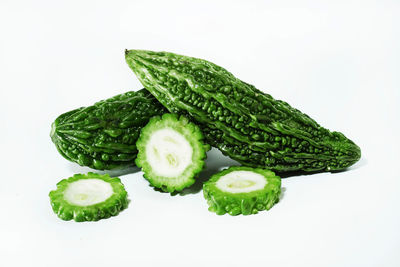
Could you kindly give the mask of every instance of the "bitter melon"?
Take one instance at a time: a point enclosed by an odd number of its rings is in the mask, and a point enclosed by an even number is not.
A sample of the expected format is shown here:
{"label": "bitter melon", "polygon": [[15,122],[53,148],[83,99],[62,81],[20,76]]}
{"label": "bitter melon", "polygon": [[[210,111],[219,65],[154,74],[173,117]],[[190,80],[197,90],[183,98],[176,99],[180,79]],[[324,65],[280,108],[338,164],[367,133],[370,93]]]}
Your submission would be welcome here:
{"label": "bitter melon", "polygon": [[82,166],[87,166],[91,168],[100,170],[122,168],[130,166],[134,166],[134,160],[137,154],[136,142],[139,136],[141,128],[146,125],[152,116],[163,114],[166,110],[147,90],[143,89],[136,92],[127,92],[96,103],[92,106],[79,108],[60,115],[53,124],[50,136],[60,154],[65,158]]}
{"label": "bitter melon", "polygon": [[269,210],[274,204],[278,202],[281,191],[281,179],[271,171],[263,169],[240,166],[233,166],[214,175],[203,186],[203,193],[209,205],[209,210],[220,215],[227,213],[231,215],[236,215],[241,214],[246,215],[255,214],[263,210]]}
{"label": "bitter melon", "polygon": [[149,122],[141,131],[140,137],[137,142],[138,154],[135,162],[138,167],[142,167],[144,173],[144,177],[155,187],[167,192],[181,191],[182,189],[191,185],[195,182],[195,176],[203,169],[206,156],[206,152],[209,148],[209,145],[203,142],[203,136],[198,126],[188,121],[186,117],[174,114],[166,113],[162,117],[158,116],[151,118]]}
{"label": "bitter melon", "polygon": [[322,127],[307,115],[292,107],[285,102],[278,100],[235,77],[225,69],[205,60],[164,52],[156,52],[140,50],[127,50],[125,54],[127,63],[142,83],[170,112],[183,114],[188,116],[200,126],[208,143],[222,151],[226,155],[244,165],[265,168],[281,172],[288,171],[331,171],[345,169],[358,161],[361,155],[360,148],[352,141],[339,132],[332,132]]}
{"label": "bitter melon", "polygon": [[53,211],[63,220],[74,220],[78,222],[87,221],[95,221],[117,215],[121,210],[125,209],[128,205],[127,193],[119,178],[111,178],[108,174],[102,175],[90,172],[87,174],[76,174],[70,178],[61,180],[57,185],[57,189],[49,193],[49,195]]}

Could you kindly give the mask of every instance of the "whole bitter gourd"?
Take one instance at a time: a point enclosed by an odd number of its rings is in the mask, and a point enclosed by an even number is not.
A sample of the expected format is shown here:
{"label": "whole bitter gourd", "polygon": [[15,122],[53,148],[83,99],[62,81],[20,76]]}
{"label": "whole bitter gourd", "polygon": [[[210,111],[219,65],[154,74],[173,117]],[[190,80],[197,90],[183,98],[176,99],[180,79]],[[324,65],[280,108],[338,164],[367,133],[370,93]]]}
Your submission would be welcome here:
{"label": "whole bitter gourd", "polygon": [[360,148],[340,132],[332,132],[322,127],[310,117],[280,100],[276,100],[269,95],[238,79],[225,69],[205,60],[164,52],[156,52],[140,50],[127,50],[125,54],[127,63],[142,83],[170,112],[179,113],[190,116],[200,126],[208,143],[222,151],[226,155],[244,165],[271,169],[279,172],[300,170],[305,171],[326,171],[341,170],[357,162],[361,155]]}
{"label": "whole bitter gourd", "polygon": [[203,194],[209,205],[209,210],[220,215],[227,213],[231,215],[236,215],[241,214],[246,215],[255,214],[261,211],[270,209],[273,205],[279,201],[281,190],[281,179],[271,171],[264,169],[254,168],[242,166],[234,166],[213,175],[203,186]]}
{"label": "whole bitter gourd", "polygon": [[79,108],[60,115],[52,125],[50,136],[60,154],[65,158],[82,166],[87,166],[94,169],[105,170],[135,166],[134,161],[137,155],[136,142],[139,136],[141,130],[148,122],[150,118],[156,115],[161,115],[167,111],[147,90],[143,89],[136,92],[127,92],[102,101],[98,102],[91,106]]}

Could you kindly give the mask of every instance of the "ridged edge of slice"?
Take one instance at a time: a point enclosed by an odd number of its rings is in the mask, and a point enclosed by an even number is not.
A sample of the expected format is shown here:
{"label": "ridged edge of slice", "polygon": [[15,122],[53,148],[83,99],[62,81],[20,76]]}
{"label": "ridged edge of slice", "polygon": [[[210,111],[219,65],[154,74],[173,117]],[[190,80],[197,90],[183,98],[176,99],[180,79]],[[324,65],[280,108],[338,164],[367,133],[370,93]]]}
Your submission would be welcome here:
{"label": "ridged edge of slice", "polygon": [[[66,221],[73,220],[77,222],[90,221],[96,221],[118,215],[120,211],[124,210],[129,205],[128,195],[120,179],[115,177],[111,177],[107,174],[99,174],[90,172],[86,174],[76,174],[66,179],[61,180],[57,185],[57,189],[50,192],[49,195],[52,208],[59,218]],[[83,179],[100,179],[110,184],[113,190],[113,194],[109,198],[102,202],[93,205],[85,206],[80,206],[69,203],[64,197],[64,193],[70,184]]]}
{"label": "ridged edge of slice", "polygon": [[[199,127],[190,121],[185,116],[169,113],[167,113],[162,116],[156,116],[150,119],[149,123],[142,129],[136,145],[139,150],[135,163],[138,167],[141,167],[144,173],[144,177],[149,181],[152,186],[161,189],[162,191],[172,193],[176,191],[180,191],[193,184],[198,173],[202,171],[205,165],[206,152],[210,149],[210,146],[203,141],[204,137]],[[171,128],[183,136],[190,144],[193,149],[192,164],[184,170],[181,176],[173,178],[160,176],[155,173],[146,158],[146,145],[154,131],[167,127]]]}
{"label": "ridged edge of slice", "polygon": [[[241,166],[234,166],[213,175],[203,186],[203,190],[204,198],[206,199],[209,206],[209,211],[214,212],[219,215],[222,215],[227,213],[233,216],[241,214],[246,215],[255,214],[263,210],[269,210],[272,206],[278,202],[281,192],[281,179],[274,172],[264,169]],[[235,171],[251,171],[262,175],[267,181],[267,182],[263,189],[244,193],[233,193],[221,191],[216,185],[216,183],[222,176]]]}

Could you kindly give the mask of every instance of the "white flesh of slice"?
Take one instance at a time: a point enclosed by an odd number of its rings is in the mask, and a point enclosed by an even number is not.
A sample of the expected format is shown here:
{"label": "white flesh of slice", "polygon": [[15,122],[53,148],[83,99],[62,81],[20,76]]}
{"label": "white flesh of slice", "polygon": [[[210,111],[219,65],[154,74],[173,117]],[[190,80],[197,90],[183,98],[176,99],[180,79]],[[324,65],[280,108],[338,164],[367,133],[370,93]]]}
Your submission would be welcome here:
{"label": "white flesh of slice", "polygon": [[108,183],[102,180],[93,178],[94,179],[85,179],[79,180],[69,184],[67,188],[64,193],[64,199],[70,203],[74,205],[81,206],[88,206],[96,204],[104,201],[111,197],[114,192],[112,186]]}
{"label": "white flesh of slice", "polygon": [[189,143],[181,134],[170,128],[166,128],[154,131],[146,145],[146,157],[148,162],[151,166],[155,174],[164,177],[176,177],[182,174],[187,167],[192,163],[192,158],[193,150]]}
{"label": "white flesh of slice", "polygon": [[216,185],[221,191],[233,193],[245,193],[263,189],[267,183],[267,181],[263,175],[254,172],[248,171],[233,171],[221,177],[216,183]]}

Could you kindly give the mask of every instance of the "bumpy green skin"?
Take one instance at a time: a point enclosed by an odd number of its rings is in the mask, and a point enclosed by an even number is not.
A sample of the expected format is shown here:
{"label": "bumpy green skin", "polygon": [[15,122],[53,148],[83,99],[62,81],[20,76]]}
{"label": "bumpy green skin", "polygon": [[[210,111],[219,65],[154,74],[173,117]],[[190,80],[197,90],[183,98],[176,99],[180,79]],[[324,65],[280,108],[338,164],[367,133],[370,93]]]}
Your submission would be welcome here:
{"label": "bumpy green skin", "polygon": [[[77,222],[90,221],[96,221],[118,215],[120,211],[128,207],[129,201],[125,189],[119,178],[111,178],[108,174],[102,175],[90,172],[85,175],[83,174],[76,174],[70,178],[61,180],[57,185],[57,189],[50,192],[49,195],[52,208],[59,218],[66,221],[73,220]],[[106,200],[100,203],[88,206],[78,206],[70,203],[64,199],[64,193],[70,183],[83,179],[93,179],[93,178],[102,180],[112,185],[114,193]]]}
{"label": "bumpy green skin", "polygon": [[[260,211],[269,210],[272,206],[278,202],[281,192],[281,180],[279,176],[277,176],[271,171],[263,169],[240,166],[233,166],[214,175],[203,185],[203,194],[209,206],[209,210],[219,215],[222,215],[227,213],[234,216],[240,214],[247,215],[256,214]],[[263,189],[246,193],[235,193],[225,192],[221,190],[216,186],[216,182],[223,176],[234,171],[251,171],[263,175],[267,181],[267,183]]]}
{"label": "bumpy green skin", "polygon": [[126,61],[142,83],[170,112],[188,115],[199,124],[209,144],[219,149],[226,155],[236,160],[244,165],[271,169],[279,172],[300,170],[309,172],[341,170],[346,168],[358,161],[361,155],[360,148],[340,132],[332,132],[322,127],[309,117],[282,101],[274,99],[269,95],[238,79],[225,69],[205,60],[164,52],[157,52],[138,50],[128,50],[126,54]]}
{"label": "bumpy green skin", "polygon": [[134,160],[137,154],[136,143],[140,133],[141,128],[145,126],[151,117],[165,113],[166,110],[147,90],[143,89],[136,92],[128,92],[96,103],[92,106],[79,108],[63,114],[58,117],[53,124],[50,136],[60,154],[65,158],[82,166],[87,166],[94,169],[105,170],[134,166]]}
{"label": "bumpy green skin", "polygon": [[[201,172],[205,165],[206,153],[211,147],[203,141],[203,135],[198,126],[190,122],[186,117],[175,114],[165,113],[162,117],[158,116],[151,118],[149,122],[142,130],[139,138],[136,144],[139,152],[135,162],[138,167],[141,167],[144,173],[144,177],[149,181],[151,185],[162,190],[162,191],[171,193],[180,191],[193,184],[198,173]],[[188,142],[193,149],[192,162],[183,172],[179,177],[169,177],[159,176],[148,162],[146,158],[146,146],[152,134],[156,131],[165,128],[171,128],[183,136]]]}

